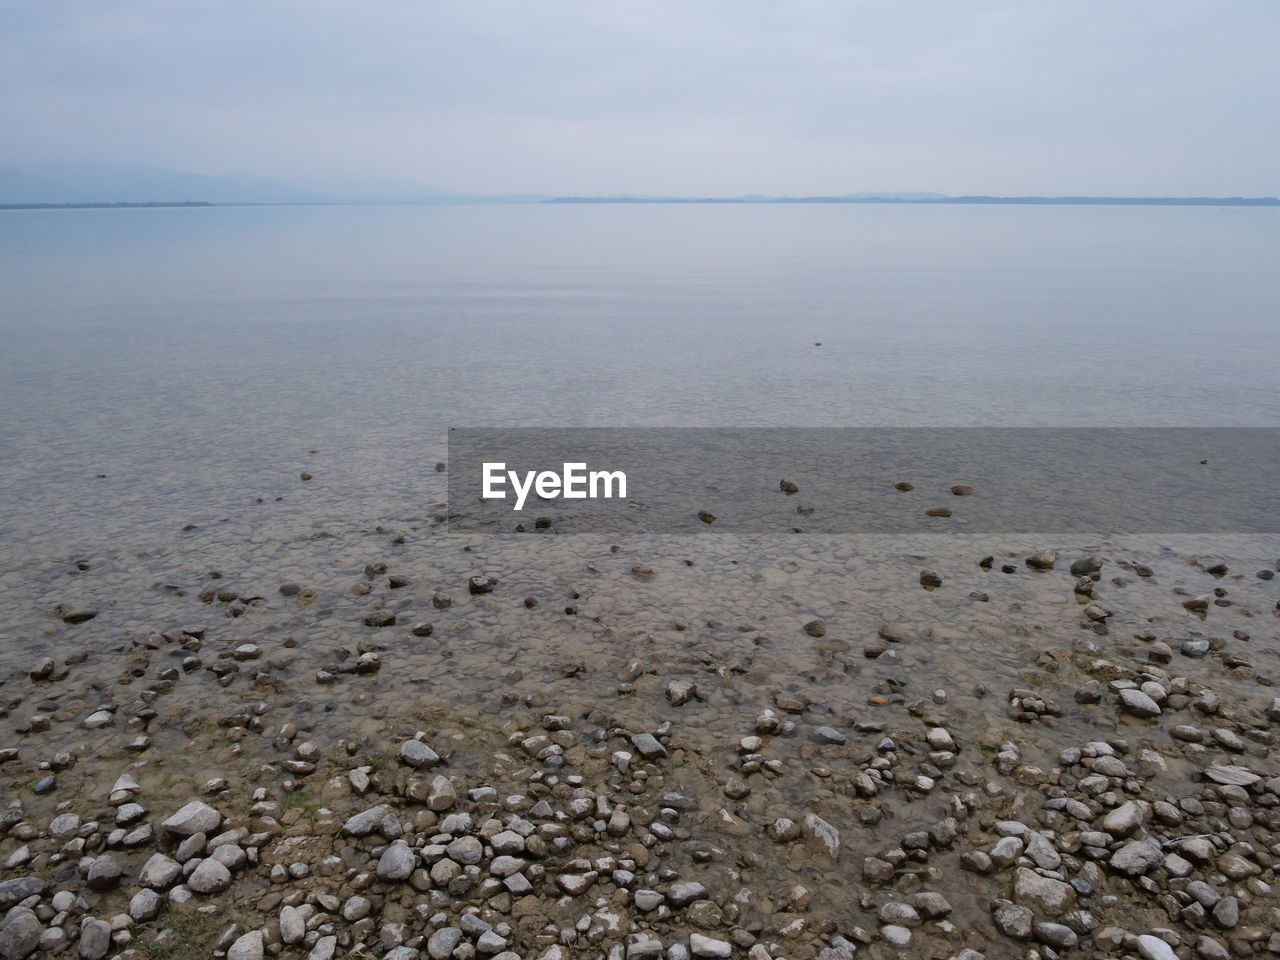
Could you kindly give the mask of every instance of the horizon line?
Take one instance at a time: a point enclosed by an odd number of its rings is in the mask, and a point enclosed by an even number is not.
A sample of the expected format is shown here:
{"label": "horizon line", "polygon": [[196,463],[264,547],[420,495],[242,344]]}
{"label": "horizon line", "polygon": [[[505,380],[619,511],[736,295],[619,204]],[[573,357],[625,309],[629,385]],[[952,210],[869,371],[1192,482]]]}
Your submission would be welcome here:
{"label": "horizon line", "polygon": [[704,205],[721,204],[750,205],[787,204],[990,205],[1013,205],[1280,206],[1280,198],[1273,196],[1235,196],[1011,195],[954,195],[887,192],[834,195],[735,195],[725,196],[612,194],[608,195],[494,194],[444,194],[420,198],[386,199],[331,199],[264,201],[211,201],[201,200],[0,202],[0,209],[15,210],[157,208],[259,206],[354,206],[491,205],[686,204]]}

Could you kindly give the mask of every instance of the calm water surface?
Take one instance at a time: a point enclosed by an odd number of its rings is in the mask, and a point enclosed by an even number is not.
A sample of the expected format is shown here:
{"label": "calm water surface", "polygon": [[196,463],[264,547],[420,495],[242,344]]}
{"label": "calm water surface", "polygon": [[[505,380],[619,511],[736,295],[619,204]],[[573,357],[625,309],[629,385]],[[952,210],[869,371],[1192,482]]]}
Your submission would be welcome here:
{"label": "calm water surface", "polygon": [[[819,206],[530,206],[238,208],[0,212],[0,536],[8,561],[81,549],[166,542],[188,524],[229,523],[241,533],[284,535],[322,520],[360,523],[421,516],[445,490],[434,470],[450,425],[1280,425],[1280,215],[1270,209]],[[303,469],[317,477],[303,492],[297,477]]]}

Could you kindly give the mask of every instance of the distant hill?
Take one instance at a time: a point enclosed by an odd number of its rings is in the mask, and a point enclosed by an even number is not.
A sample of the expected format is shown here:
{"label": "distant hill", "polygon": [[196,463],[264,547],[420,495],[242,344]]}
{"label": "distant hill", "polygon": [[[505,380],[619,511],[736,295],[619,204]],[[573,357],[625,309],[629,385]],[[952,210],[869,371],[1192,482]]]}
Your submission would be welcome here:
{"label": "distant hill", "polygon": [[882,191],[827,195],[660,196],[623,194],[603,196],[553,196],[533,194],[460,194],[411,181],[362,177],[317,181],[311,189],[276,180],[238,173],[214,176],[155,167],[99,164],[45,164],[37,166],[0,166],[0,206],[239,204],[484,204],[523,203],[582,204],[986,204],[1113,205],[1280,206],[1275,197],[1261,197],[953,196],[929,192]]}
{"label": "distant hill", "polygon": [[315,202],[326,199],[320,195],[276,181],[243,174],[216,176],[188,173],[161,168],[86,164],[49,164],[36,167],[0,168],[0,204],[57,203],[140,203],[157,202],[268,203]]}
{"label": "distant hill", "polygon": [[656,203],[681,204],[852,204],[1017,205],[1112,205],[1147,206],[1280,206],[1280,199],[1273,197],[1132,197],[1076,196],[1049,197],[1031,196],[951,196],[927,193],[908,193],[886,194],[865,193],[827,196],[764,196],[754,195],[725,197],[567,196],[548,199],[546,203],[573,204],[633,204]]}

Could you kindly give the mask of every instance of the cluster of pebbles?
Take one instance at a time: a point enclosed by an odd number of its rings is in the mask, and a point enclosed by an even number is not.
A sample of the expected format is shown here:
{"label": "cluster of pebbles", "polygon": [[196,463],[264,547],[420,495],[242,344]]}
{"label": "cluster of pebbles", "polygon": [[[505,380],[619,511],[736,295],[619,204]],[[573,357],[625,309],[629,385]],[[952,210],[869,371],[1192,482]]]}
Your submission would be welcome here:
{"label": "cluster of pebbles", "polygon": [[[0,684],[6,728],[0,743],[0,960],[45,956],[130,960],[186,957],[429,960],[650,960],[1071,957],[1218,958],[1280,955],[1280,699],[1271,695],[1269,675],[1236,648],[1277,642],[1277,609],[1249,607],[1255,634],[1176,638],[1145,628],[1114,644],[1119,596],[1104,600],[1103,556],[1061,562],[1051,550],[997,564],[992,556],[970,562],[992,576],[1030,575],[1069,598],[1028,665],[1025,682],[990,700],[981,722],[956,705],[959,691],[942,683],[925,690],[893,672],[913,645],[947,642],[946,631],[885,623],[874,637],[841,636],[839,623],[804,618],[788,640],[804,657],[856,688],[856,697],[825,701],[824,686],[777,675],[747,684],[731,663],[658,668],[624,649],[592,666],[566,664],[503,698],[498,710],[465,699],[417,704],[394,677],[421,650],[396,645],[439,641],[431,622],[399,615],[385,599],[411,584],[373,563],[355,593],[371,603],[352,624],[350,645],[306,659],[295,640],[204,625],[176,626],[94,654],[115,659],[114,681],[89,671],[83,645],[38,658]],[[242,625],[275,603],[305,612],[317,591],[288,584],[260,592],[211,587],[181,600]],[[68,604],[54,610],[54,640],[97,628],[110,614]],[[1168,600],[1195,623],[1233,605],[1223,588]],[[482,572],[457,585],[470,598],[496,603],[503,579]],[[945,595],[952,576],[929,569],[904,588]],[[453,606],[445,584],[431,595],[436,613]],[[1229,696],[1215,692],[1215,671],[1231,678]],[[989,696],[981,683],[964,703]],[[537,598],[512,598],[531,612]]]}

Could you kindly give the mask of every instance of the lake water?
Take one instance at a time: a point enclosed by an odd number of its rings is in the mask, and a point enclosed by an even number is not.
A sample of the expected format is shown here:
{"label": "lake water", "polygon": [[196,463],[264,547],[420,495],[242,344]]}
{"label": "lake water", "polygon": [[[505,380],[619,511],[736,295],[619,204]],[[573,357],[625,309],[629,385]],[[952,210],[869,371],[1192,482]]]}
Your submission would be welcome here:
{"label": "lake water", "polygon": [[[69,797],[105,798],[122,770],[136,774],[154,811],[170,811],[214,776],[234,784],[213,802],[248,824],[249,784],[297,801],[287,815],[333,806],[337,823],[372,802],[341,788],[352,762],[401,777],[394,751],[417,730],[449,750],[448,775],[498,792],[568,790],[568,772],[648,818],[673,790],[695,799],[678,816],[687,840],[657,845],[651,866],[699,879],[723,905],[746,883],[780,910],[796,882],[813,891],[812,930],[876,925],[859,906],[861,857],[890,850],[973,798],[963,845],[992,846],[985,823],[1036,811],[1036,789],[991,765],[1002,744],[1017,742],[1027,765],[1056,773],[1062,749],[1118,737],[1157,797],[1194,795],[1207,758],[1273,766],[1263,715],[1279,677],[1277,536],[787,535],[447,534],[445,440],[449,426],[1280,426],[1280,211],[1269,209],[898,206],[558,206],[239,208],[0,212],[0,706],[21,753],[3,772],[33,823],[47,823]],[[895,897],[925,884],[946,893],[956,925],[927,955],[994,941],[989,901],[1008,893],[1008,879],[978,878],[938,851],[923,874],[900,877]],[[1169,674],[1230,704],[1212,722],[1171,706],[1154,722],[1072,696],[1088,681],[1145,677]],[[815,859],[813,844],[764,841],[764,825],[814,811],[844,835],[841,864]],[[1101,921],[1146,929],[1172,922],[1128,880],[1085,902]],[[633,731],[670,732],[670,758],[623,777],[609,759]],[[1230,723],[1251,737],[1246,758],[1170,738],[1164,726]],[[323,763],[313,776],[284,772],[286,723],[322,747]],[[550,715],[566,717],[578,746],[546,759],[523,752]],[[787,719],[749,768],[742,744],[768,709]],[[32,791],[59,750],[79,757],[45,796]],[[848,499],[843,489],[799,491],[820,516]],[[960,742],[959,758],[935,753],[924,732],[936,723]],[[1071,563],[1090,555],[1104,564],[1085,596]],[[857,785],[870,767],[885,773],[877,800]],[[1049,547],[1061,556],[1048,572],[1025,558]],[[83,724],[104,707],[119,719],[91,732]],[[674,682],[696,684],[697,698],[673,704]],[[468,590],[477,574],[497,580],[491,593]],[[745,800],[725,782],[740,774],[751,781]],[[817,734],[827,724],[849,733],[835,744]],[[1176,829],[1218,834],[1202,817]],[[773,478],[770,503],[793,516]],[[1260,851],[1273,841],[1232,827]],[[255,892],[242,918],[262,923]],[[265,735],[246,732],[250,709]]]}
{"label": "lake water", "polygon": [[[445,493],[435,471],[448,425],[774,426],[933,425],[1275,426],[1280,423],[1280,213],[1271,209],[1120,207],[520,205],[0,211],[0,538],[9,561],[96,547],[163,543],[187,525],[224,521],[239,531],[295,532],[319,519],[363,523],[419,516]],[[302,499],[296,478],[303,469],[317,477]]]}

